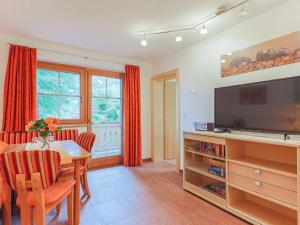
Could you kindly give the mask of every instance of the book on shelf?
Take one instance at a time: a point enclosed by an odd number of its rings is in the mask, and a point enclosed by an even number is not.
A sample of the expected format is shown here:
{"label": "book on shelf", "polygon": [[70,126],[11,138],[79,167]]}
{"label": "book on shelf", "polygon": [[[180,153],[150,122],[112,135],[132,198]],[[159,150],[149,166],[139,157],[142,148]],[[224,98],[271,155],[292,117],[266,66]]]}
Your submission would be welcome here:
{"label": "book on shelf", "polygon": [[194,150],[197,151],[214,156],[222,158],[225,158],[225,146],[223,145],[210,143],[204,142],[197,142],[199,143],[195,145]]}
{"label": "book on shelf", "polygon": [[208,171],[210,173],[214,175],[220,176],[221,177],[225,177],[225,168],[220,167],[216,166],[211,166],[213,165],[209,166]]}

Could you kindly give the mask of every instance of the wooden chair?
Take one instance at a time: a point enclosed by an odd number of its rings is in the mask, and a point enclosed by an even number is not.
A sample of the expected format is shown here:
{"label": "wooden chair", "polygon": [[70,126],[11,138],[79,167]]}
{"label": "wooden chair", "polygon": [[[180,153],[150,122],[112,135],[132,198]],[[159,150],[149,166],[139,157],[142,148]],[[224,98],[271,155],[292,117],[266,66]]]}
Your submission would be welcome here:
{"label": "wooden chair", "polygon": [[[84,132],[80,134],[77,141],[78,144],[87,151],[90,152],[92,151],[92,148],[95,141],[96,136],[94,133],[88,132]],[[88,184],[87,173],[87,160],[84,160],[82,163],[80,170],[80,176],[81,184],[84,194],[88,196],[89,197],[91,197],[91,195]],[[61,169],[61,172],[59,176],[59,180],[64,180],[68,178],[69,177],[73,177],[74,175],[74,168],[73,166],[69,166]]]}
{"label": "wooden chair", "polygon": [[[1,175],[0,177],[0,210],[1,210],[3,202],[3,183]],[[2,222],[4,225],[4,220],[2,217]]]}
{"label": "wooden chair", "polygon": [[[11,224],[11,203],[10,198],[11,198],[10,194],[11,194],[9,189],[7,185],[3,180],[1,173],[0,174],[0,209],[2,208],[2,225]],[[0,141],[0,154],[1,154],[3,150],[9,145],[2,141]]]}
{"label": "wooden chair", "polygon": [[0,141],[0,154],[8,145],[8,144],[2,141]]}
{"label": "wooden chair", "polygon": [[28,225],[30,224],[45,225],[45,215],[47,214],[66,198],[68,199],[68,218],[69,224],[73,225],[73,192],[75,181],[70,179],[70,180],[62,182],[56,182],[59,172],[60,160],[60,156],[58,152],[48,150],[42,151],[39,150],[35,151],[30,151],[10,152],[2,153],[0,156],[0,168],[3,177],[10,187],[18,193],[17,204],[20,208],[21,214],[21,225]]}
{"label": "wooden chair", "polygon": [[[1,173],[0,174],[0,210],[3,203],[3,197],[4,199],[3,194],[4,184]],[[0,155],[4,149],[9,145],[5,143],[6,142],[0,141]]]}

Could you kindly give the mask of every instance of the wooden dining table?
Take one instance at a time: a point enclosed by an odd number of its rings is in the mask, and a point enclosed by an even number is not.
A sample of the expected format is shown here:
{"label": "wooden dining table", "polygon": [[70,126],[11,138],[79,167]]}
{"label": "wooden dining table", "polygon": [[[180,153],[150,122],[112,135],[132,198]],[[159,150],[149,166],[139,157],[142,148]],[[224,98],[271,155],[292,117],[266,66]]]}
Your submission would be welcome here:
{"label": "wooden dining table", "polygon": [[[91,153],[88,152],[75,142],[71,140],[65,141],[57,141],[49,145],[52,150],[51,145],[56,145],[60,147],[56,150],[61,154],[61,167],[68,164],[73,163],[74,167],[74,178],[76,182],[74,189],[74,225],[80,225],[80,166],[82,161],[87,159],[91,157]],[[23,144],[10,144],[0,152],[0,154],[4,152],[26,151],[27,143]],[[3,213],[4,225],[11,225],[11,209],[5,206]],[[4,198],[6,202],[6,206],[10,204],[10,195],[11,191],[8,186],[4,184],[3,187]]]}

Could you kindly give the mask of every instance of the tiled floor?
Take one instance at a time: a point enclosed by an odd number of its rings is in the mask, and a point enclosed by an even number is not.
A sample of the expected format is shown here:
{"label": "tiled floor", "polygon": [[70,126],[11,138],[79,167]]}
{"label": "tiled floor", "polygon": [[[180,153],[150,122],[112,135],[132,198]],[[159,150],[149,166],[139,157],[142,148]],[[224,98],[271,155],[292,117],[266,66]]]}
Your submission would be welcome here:
{"label": "tiled floor", "polygon": [[[82,203],[81,216],[81,225],[105,225],[109,224],[114,225],[241,225],[246,223],[226,212],[198,198],[182,189],[182,176],[175,172],[175,166],[165,162],[159,162],[155,163],[144,163],[142,167],[130,168],[121,166],[98,170],[91,171],[88,175],[92,194],[92,198]],[[48,224],[67,225],[66,204],[64,204],[60,216],[55,217],[54,213],[47,216]],[[20,224],[17,214],[13,219],[15,225]]]}
{"label": "tiled floor", "polygon": [[171,159],[167,160],[163,160],[166,162],[171,164],[176,165],[176,159]]}

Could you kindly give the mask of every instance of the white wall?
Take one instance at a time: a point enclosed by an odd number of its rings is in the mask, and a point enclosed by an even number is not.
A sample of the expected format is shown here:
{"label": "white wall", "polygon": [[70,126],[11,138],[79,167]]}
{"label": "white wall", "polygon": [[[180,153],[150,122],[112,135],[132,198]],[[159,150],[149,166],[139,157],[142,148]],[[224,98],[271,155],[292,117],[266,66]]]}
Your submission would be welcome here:
{"label": "white wall", "polygon": [[[141,70],[141,93],[142,115],[142,147],[143,151],[142,158],[150,158],[150,113],[149,115],[150,107],[150,87],[151,65],[148,63],[130,59],[111,56],[100,54],[96,52],[72,47],[51,42],[19,37],[10,35],[0,34],[0,88],[0,127],[2,127],[3,92],[4,80],[6,68],[9,46],[7,42],[43,49],[48,49],[55,51],[70,53],[72,54],[72,56],[43,50],[38,50],[38,59],[54,62],[87,67],[94,68],[98,68],[113,71],[124,72],[124,64],[128,64],[139,65]],[[79,55],[100,59],[102,60],[89,59],[85,59],[82,57],[74,56]],[[111,63],[112,60],[115,63]]]}
{"label": "white wall", "polygon": [[[158,60],[154,62],[153,69],[154,74],[178,68],[180,69],[180,75],[181,131],[194,129],[193,124],[194,121],[213,121],[214,117],[214,88],[217,87],[279,78],[300,75],[300,63],[283,66],[235,76],[225,78],[221,78],[220,69],[220,56],[227,53],[236,51],[288,33],[300,30],[300,21],[299,16],[300,4],[300,0],[291,0],[262,14],[258,15],[215,35],[211,36],[195,45],[176,53]],[[183,155],[183,142],[181,142],[181,166]],[[181,141],[183,139],[181,132]],[[197,91],[195,94],[193,90]]]}

